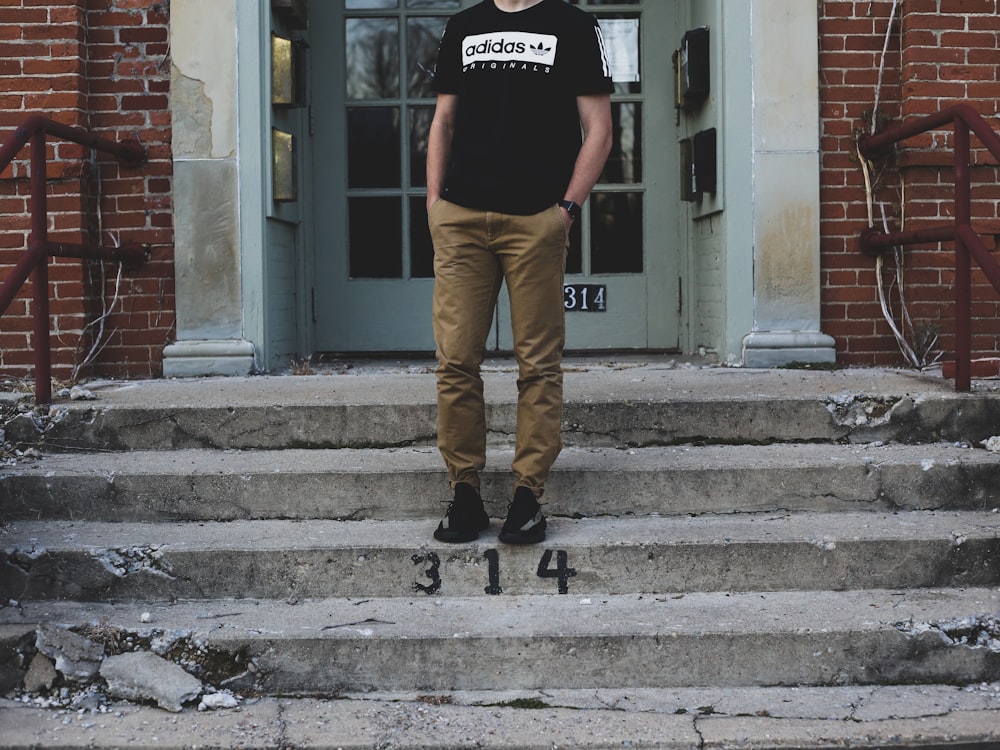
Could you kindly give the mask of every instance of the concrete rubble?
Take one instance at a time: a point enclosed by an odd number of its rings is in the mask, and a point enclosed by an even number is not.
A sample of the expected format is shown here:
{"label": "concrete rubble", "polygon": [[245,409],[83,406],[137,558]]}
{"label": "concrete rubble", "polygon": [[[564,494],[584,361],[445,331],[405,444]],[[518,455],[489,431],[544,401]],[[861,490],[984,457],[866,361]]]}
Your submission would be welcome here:
{"label": "concrete rubble", "polygon": [[[237,708],[242,701],[230,691],[205,684],[192,673],[204,669],[204,650],[185,639],[187,634],[172,632],[125,633],[109,628],[97,628],[101,642],[86,637],[66,628],[42,624],[4,657],[4,667],[12,673],[2,692],[16,703],[62,710],[106,712],[109,704],[116,700],[153,705],[170,712],[180,712],[186,707],[196,706],[201,712]],[[120,652],[106,655],[106,648]]]}
{"label": "concrete rubble", "polygon": [[929,632],[938,634],[942,641],[950,645],[958,645],[973,648],[984,648],[1000,654],[1000,613],[995,614],[958,618],[941,622],[910,622],[898,623],[897,627],[900,631],[913,635]]}
{"label": "concrete rubble", "polygon": [[71,680],[86,680],[95,676],[99,671],[103,657],[103,650],[102,646],[67,629],[44,625],[38,627],[36,645],[39,652],[44,654],[54,660],[56,670]]}
{"label": "concrete rubble", "polygon": [[100,666],[100,675],[106,681],[108,693],[111,697],[140,702],[151,701],[163,709],[174,712],[181,712],[185,704],[191,703],[201,695],[203,687],[201,682],[178,666],[154,654],[147,652],[133,652],[107,657]]}
{"label": "concrete rubble", "polygon": [[28,693],[40,693],[49,691],[60,677],[52,660],[40,653],[36,653],[31,662],[23,681],[24,690]]}
{"label": "concrete rubble", "polygon": [[148,547],[131,546],[133,547],[107,550],[98,556],[99,560],[106,569],[118,577],[124,577],[141,571],[170,578],[172,577],[169,570],[161,561],[160,549],[156,546]]}
{"label": "concrete rubble", "polygon": [[229,709],[237,708],[240,704],[240,700],[231,693],[227,691],[208,693],[202,695],[198,707],[198,711]]}

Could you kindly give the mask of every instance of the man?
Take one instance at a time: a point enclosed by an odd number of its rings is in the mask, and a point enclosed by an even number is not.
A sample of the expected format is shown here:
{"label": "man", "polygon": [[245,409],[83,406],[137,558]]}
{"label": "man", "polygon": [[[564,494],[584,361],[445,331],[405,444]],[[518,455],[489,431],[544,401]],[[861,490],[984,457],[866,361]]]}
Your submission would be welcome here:
{"label": "man", "polygon": [[570,227],[600,174],[612,144],[610,97],[613,87],[599,27],[593,17],[561,0],[486,0],[451,17],[441,42],[434,83],[438,101],[429,134],[427,164],[428,218],[435,251],[433,315],[438,364],[439,449],[447,467],[454,497],[434,536],[445,542],[472,542],[490,523],[478,489],[486,458],[485,405],[480,371],[501,282],[507,280],[514,347],[519,369],[516,443],[513,462],[514,492],[499,538],[504,543],[525,544],[544,541],[546,525],[539,503],[550,468],[561,450],[562,356],[565,334],[563,280]]}

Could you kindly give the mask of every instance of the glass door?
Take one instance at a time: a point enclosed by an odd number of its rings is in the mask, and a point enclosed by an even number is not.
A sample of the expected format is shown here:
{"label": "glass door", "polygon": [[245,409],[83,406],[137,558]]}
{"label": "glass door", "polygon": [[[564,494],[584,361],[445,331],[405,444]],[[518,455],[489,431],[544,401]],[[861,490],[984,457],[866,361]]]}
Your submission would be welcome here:
{"label": "glass door", "polygon": [[[316,271],[313,310],[318,351],[433,351],[430,315],[434,260],[425,211],[427,134],[434,106],[430,74],[447,17],[479,0],[328,0],[312,4],[313,78],[311,129],[314,141]],[[614,62],[616,85],[613,103],[616,146],[574,232],[567,265],[568,348],[669,348],[677,345],[677,196],[670,192],[677,180],[670,52],[678,3],[654,0],[644,2],[582,0],[577,3],[598,15]],[[510,349],[509,312],[502,292],[493,347]]]}
{"label": "glass door", "polygon": [[316,243],[315,318],[318,351],[433,351],[430,304],[433,281],[433,257],[425,206],[426,184],[425,167],[427,135],[435,101],[430,78],[441,35],[449,16],[463,6],[463,0],[330,0],[313,4],[313,123],[316,152]]}

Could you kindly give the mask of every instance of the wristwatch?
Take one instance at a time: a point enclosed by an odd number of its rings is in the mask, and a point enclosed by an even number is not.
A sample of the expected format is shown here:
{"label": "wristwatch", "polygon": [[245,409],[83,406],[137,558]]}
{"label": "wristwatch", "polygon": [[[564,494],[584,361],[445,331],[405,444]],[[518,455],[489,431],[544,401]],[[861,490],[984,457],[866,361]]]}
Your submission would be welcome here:
{"label": "wristwatch", "polygon": [[566,210],[570,217],[575,221],[579,219],[581,211],[581,206],[573,201],[564,199],[558,201],[558,205]]}

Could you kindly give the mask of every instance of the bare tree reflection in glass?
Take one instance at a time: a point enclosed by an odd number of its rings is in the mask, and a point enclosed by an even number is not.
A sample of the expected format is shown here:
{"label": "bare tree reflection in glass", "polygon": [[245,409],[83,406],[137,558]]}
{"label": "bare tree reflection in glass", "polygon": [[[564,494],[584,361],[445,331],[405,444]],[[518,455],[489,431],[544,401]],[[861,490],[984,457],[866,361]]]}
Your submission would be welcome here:
{"label": "bare tree reflection in glass", "polygon": [[372,18],[356,18],[346,20],[346,49],[347,98],[353,100],[392,99],[400,97],[399,46],[398,22],[394,19]]}
{"label": "bare tree reflection in glass", "polygon": [[407,19],[407,52],[409,67],[407,80],[408,86],[408,97],[413,98],[431,98],[434,94],[432,87],[433,73],[436,62],[438,46],[447,21],[447,17],[418,17]]}

